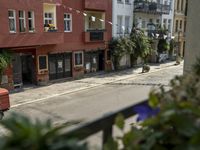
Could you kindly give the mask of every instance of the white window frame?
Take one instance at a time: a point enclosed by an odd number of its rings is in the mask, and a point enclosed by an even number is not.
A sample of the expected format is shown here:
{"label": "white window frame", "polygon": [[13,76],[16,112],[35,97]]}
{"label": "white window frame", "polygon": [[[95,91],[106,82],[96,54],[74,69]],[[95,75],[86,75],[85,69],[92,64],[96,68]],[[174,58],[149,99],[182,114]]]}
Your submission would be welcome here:
{"label": "white window frame", "polygon": [[118,5],[119,4],[123,4],[124,3],[123,0],[117,0]]}
{"label": "white window frame", "polygon": [[[123,22],[123,16],[122,15],[118,15],[117,17],[117,30],[117,34],[123,34],[123,28],[122,30]],[[122,24],[118,24],[118,23],[120,23]]]}
{"label": "white window frame", "polygon": [[[83,51],[76,51],[78,52],[74,52],[74,67],[83,67],[84,63],[84,55]],[[76,65],[76,54],[82,54],[82,64],[80,64]]]}
{"label": "white window frame", "polygon": [[[125,25],[125,32],[124,30],[125,34],[129,34],[130,32],[130,18],[132,17],[128,16],[125,16],[125,23],[124,21]],[[128,22],[129,23],[126,22],[127,20]]]}
{"label": "white window frame", "polygon": [[[8,12],[9,26],[9,32],[12,33],[16,33],[16,11],[11,9],[9,9]],[[10,30],[10,20],[13,19],[14,19],[14,26],[15,30]],[[9,15],[9,11],[12,11],[14,16],[10,17]]]}
{"label": "white window frame", "polygon": [[130,0],[125,0],[125,4],[130,5],[131,4]]}
{"label": "white window frame", "polygon": [[[31,17],[30,19],[28,15],[28,28],[29,32],[35,32],[35,18],[34,11],[28,11],[28,14],[30,12],[32,16]],[[29,21],[32,21],[32,25],[33,29],[31,31],[29,28]]]}
{"label": "white window frame", "polygon": [[[26,32],[26,21],[25,17],[26,19],[25,15],[25,11],[24,10],[20,10],[19,11],[20,14],[20,11],[24,12],[23,13],[23,17],[20,17],[19,15],[19,32]],[[24,27],[25,31],[20,31],[20,20],[24,20]]]}
{"label": "white window frame", "polygon": [[[65,22],[70,21],[70,30],[66,30],[64,29],[64,32],[72,32],[72,14],[70,13],[64,13],[64,22],[67,21]],[[66,16],[69,15],[71,17],[69,18],[66,17],[65,19],[65,14]],[[68,28],[64,27],[65,28],[67,29]]]}
{"label": "white window frame", "polygon": [[[44,12],[44,26],[45,24],[46,19],[49,25],[50,24],[49,21],[51,20],[52,21],[51,25],[52,23],[55,27],[54,20],[54,13],[50,12]],[[49,14],[53,15],[52,16],[50,19]],[[45,16],[47,13],[47,17]]]}

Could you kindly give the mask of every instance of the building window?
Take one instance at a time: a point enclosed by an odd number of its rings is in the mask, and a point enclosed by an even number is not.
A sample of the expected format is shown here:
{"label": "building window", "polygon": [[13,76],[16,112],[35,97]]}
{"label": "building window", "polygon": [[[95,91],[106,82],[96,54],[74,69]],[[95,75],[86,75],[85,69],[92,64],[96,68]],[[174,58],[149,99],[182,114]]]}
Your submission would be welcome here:
{"label": "building window", "polygon": [[67,32],[71,32],[72,30],[72,15],[68,13],[64,14],[64,31]]}
{"label": "building window", "polygon": [[168,22],[168,31],[171,31],[171,19],[169,19]]}
{"label": "building window", "polygon": [[130,0],[125,0],[125,4],[130,4]]}
{"label": "building window", "polygon": [[54,24],[53,13],[51,13],[45,12],[44,15],[44,24],[46,25],[50,24]]}
{"label": "building window", "polygon": [[9,10],[8,13],[9,23],[9,27],[10,33],[15,33],[16,31],[16,14],[14,10]]}
{"label": "building window", "polygon": [[25,32],[26,28],[25,14],[25,12],[21,10],[19,12],[19,31],[21,32]]}
{"label": "building window", "polygon": [[182,20],[180,20],[180,27],[179,27],[181,31],[182,29]]}
{"label": "building window", "polygon": [[83,66],[83,52],[75,52],[74,55],[75,62],[75,66]]}
{"label": "building window", "polygon": [[130,33],[130,25],[129,27],[130,21],[130,16],[125,16],[125,33],[128,33],[126,34]]}
{"label": "building window", "polygon": [[40,74],[41,72],[42,71],[47,71],[48,69],[48,56],[46,55],[39,55],[38,58],[38,70]]}
{"label": "building window", "polygon": [[178,0],[177,1],[177,10],[179,10],[179,5],[180,1]]}
{"label": "building window", "polygon": [[123,33],[122,28],[122,16],[117,16],[117,32],[118,34],[122,34]]}
{"label": "building window", "polygon": [[142,28],[146,28],[146,21],[144,20],[142,20]]}
{"label": "building window", "polygon": [[117,0],[118,3],[123,3],[123,1],[121,0]]}
{"label": "building window", "polygon": [[28,11],[28,26],[29,32],[34,32],[35,28],[34,17],[34,12],[32,11]]}
{"label": "building window", "polygon": [[181,0],[181,11],[183,11],[184,7],[184,2],[185,1]]}
{"label": "building window", "polygon": [[176,20],[175,31],[176,32],[178,32],[178,20]]}
{"label": "building window", "polygon": [[167,27],[167,19],[164,19],[163,22],[163,26],[165,30]]}

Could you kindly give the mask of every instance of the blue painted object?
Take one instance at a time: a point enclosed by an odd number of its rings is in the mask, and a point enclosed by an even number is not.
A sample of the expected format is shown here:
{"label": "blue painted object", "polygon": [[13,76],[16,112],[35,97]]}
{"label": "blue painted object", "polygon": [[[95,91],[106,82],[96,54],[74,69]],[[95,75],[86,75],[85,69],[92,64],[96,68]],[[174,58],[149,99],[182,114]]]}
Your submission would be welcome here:
{"label": "blue painted object", "polygon": [[136,120],[137,122],[146,120],[147,119],[151,117],[155,116],[159,113],[160,109],[158,108],[153,108],[149,106],[148,102],[144,102],[144,103],[134,106],[133,110],[138,114],[137,120]]}

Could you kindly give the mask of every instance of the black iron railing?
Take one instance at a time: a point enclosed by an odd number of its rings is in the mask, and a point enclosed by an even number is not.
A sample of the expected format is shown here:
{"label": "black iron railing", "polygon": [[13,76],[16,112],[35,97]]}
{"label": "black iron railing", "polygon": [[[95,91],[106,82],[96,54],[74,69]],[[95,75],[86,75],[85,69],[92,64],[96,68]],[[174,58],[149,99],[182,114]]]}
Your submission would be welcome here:
{"label": "black iron railing", "polygon": [[129,119],[128,118],[136,115],[136,112],[134,111],[134,107],[138,106],[136,105],[141,105],[147,102],[147,100],[144,101],[137,104],[132,105],[120,110],[115,112],[93,121],[85,124],[85,125],[78,127],[70,131],[65,134],[66,137],[75,137],[80,140],[84,140],[90,136],[95,134],[101,131],[103,131],[102,142],[102,144],[105,144],[110,137],[112,137],[113,130],[113,126],[115,122],[115,120],[118,114],[122,114],[123,115],[125,119]]}
{"label": "black iron railing", "polygon": [[88,30],[86,31],[90,33],[90,41],[103,41],[104,39],[104,34],[105,30]]}
{"label": "black iron railing", "polygon": [[170,5],[164,5],[159,3],[153,2],[139,1],[135,1],[134,4],[134,12],[139,12],[150,13],[165,14],[169,14],[170,10]]}

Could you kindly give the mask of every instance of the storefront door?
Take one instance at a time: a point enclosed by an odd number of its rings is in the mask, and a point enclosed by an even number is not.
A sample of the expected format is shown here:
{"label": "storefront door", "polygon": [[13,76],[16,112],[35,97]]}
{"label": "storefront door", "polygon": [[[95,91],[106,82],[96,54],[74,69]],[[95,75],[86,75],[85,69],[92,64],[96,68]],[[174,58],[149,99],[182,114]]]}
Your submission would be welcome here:
{"label": "storefront door", "polygon": [[50,54],[49,57],[49,76],[50,80],[65,78],[73,76],[72,75],[72,69],[71,65],[72,59],[72,54],[70,53],[62,53],[60,54]]}

